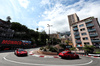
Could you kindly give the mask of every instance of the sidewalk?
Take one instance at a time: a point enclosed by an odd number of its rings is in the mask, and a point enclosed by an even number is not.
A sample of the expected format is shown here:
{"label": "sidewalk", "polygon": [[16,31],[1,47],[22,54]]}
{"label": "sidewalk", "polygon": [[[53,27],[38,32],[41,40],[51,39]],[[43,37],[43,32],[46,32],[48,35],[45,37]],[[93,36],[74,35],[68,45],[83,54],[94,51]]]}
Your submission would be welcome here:
{"label": "sidewalk", "polygon": [[57,55],[51,55],[41,54],[37,51],[39,50],[33,50],[35,51],[30,51],[29,54],[30,55],[37,57],[50,58],[61,58]]}

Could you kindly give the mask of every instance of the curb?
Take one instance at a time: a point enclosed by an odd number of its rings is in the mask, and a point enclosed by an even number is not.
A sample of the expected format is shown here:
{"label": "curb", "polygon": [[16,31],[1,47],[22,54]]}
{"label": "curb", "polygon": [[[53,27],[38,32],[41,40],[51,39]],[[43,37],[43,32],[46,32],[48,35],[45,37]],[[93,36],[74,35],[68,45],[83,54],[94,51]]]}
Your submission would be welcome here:
{"label": "curb", "polygon": [[35,57],[47,58],[61,58],[58,56],[51,56],[39,55],[33,53],[33,51],[31,51],[30,50],[29,55],[31,55]]}
{"label": "curb", "polygon": [[[33,53],[35,51],[31,51],[30,50],[29,55],[31,55],[35,57],[48,58],[61,58],[58,56],[50,56],[40,55]],[[100,56],[96,56],[88,55],[78,54],[78,55],[87,57],[96,58],[100,59]]]}
{"label": "curb", "polygon": [[99,56],[95,56],[87,55],[78,54],[78,55],[83,56],[94,58],[99,58],[100,60],[100,57]]}

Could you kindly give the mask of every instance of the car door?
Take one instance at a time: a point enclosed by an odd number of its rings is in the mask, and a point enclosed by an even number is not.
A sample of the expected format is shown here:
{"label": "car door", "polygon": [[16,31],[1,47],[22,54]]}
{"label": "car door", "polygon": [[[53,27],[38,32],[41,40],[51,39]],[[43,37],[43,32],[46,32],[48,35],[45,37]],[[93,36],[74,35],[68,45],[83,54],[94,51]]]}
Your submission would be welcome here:
{"label": "car door", "polygon": [[74,56],[74,54],[70,52],[67,53],[68,58],[73,58]]}

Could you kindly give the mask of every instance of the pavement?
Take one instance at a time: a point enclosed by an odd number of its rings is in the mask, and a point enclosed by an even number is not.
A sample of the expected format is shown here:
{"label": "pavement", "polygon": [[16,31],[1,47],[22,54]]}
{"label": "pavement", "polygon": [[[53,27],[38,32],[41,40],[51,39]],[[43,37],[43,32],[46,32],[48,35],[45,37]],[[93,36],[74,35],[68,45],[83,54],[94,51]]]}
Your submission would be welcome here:
{"label": "pavement", "polygon": [[61,58],[57,55],[47,55],[38,53],[38,50],[33,50],[35,51],[30,51],[29,54],[30,55],[37,57],[48,58]]}

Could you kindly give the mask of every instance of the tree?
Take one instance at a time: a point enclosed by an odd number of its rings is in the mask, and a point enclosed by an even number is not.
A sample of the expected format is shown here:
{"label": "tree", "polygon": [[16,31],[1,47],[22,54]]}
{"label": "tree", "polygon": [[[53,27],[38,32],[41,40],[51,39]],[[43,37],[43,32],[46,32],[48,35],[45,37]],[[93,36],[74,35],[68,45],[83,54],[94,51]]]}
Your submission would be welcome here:
{"label": "tree", "polygon": [[67,38],[66,43],[68,46],[69,44],[69,38]]}
{"label": "tree", "polygon": [[37,31],[40,29],[36,28]]}
{"label": "tree", "polygon": [[10,23],[11,18],[9,15],[7,18],[8,23],[9,21]]}
{"label": "tree", "polygon": [[83,48],[86,54],[91,53],[93,53],[95,47],[92,45],[85,45]]}
{"label": "tree", "polygon": [[71,47],[73,48],[70,48],[70,50],[75,50],[76,52],[76,48],[75,47]]}
{"label": "tree", "polygon": [[41,44],[46,44],[46,38],[48,38],[48,36],[45,31],[40,32],[39,33],[37,28],[37,31],[31,30],[33,29],[28,29],[26,26],[21,24],[17,22],[12,22],[11,30],[12,29],[16,32],[14,34],[14,38],[22,40],[30,40],[39,45],[39,44],[43,45]]}

